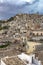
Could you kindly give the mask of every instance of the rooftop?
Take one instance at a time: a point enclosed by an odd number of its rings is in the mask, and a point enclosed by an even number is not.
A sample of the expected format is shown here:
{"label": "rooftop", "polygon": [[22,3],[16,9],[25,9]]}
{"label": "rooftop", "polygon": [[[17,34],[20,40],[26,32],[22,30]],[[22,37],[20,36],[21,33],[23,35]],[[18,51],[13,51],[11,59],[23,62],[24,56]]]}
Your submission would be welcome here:
{"label": "rooftop", "polygon": [[7,65],[25,65],[23,61],[22,61],[16,56],[12,56],[14,57],[9,57],[3,58],[3,62]]}
{"label": "rooftop", "polygon": [[4,62],[4,65],[42,65],[40,60],[37,59],[39,58],[34,56],[36,55],[34,54],[29,55],[22,53],[21,54],[16,56],[6,57],[1,59],[1,65],[3,65]]}

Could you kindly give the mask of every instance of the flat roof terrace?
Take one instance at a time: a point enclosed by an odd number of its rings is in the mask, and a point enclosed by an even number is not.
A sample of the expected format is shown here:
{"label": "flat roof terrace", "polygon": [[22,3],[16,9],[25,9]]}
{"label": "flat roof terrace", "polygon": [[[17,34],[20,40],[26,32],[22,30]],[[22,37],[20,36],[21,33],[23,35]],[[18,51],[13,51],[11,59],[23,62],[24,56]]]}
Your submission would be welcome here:
{"label": "flat roof terrace", "polygon": [[25,64],[21,59],[16,56],[12,56],[14,57],[8,57],[7,59],[7,57],[4,59],[2,59],[5,64],[6,65],[25,65]]}

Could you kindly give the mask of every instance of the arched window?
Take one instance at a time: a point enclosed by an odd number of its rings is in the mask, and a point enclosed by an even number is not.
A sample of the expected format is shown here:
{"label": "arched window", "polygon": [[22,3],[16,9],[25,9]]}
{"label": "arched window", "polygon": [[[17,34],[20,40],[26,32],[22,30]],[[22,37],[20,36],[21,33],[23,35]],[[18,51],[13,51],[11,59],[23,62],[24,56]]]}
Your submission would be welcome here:
{"label": "arched window", "polygon": [[37,35],[38,37],[38,32]]}
{"label": "arched window", "polygon": [[42,32],[41,35],[42,37]]}
{"label": "arched window", "polygon": [[34,36],[35,36],[34,32],[33,35]]}

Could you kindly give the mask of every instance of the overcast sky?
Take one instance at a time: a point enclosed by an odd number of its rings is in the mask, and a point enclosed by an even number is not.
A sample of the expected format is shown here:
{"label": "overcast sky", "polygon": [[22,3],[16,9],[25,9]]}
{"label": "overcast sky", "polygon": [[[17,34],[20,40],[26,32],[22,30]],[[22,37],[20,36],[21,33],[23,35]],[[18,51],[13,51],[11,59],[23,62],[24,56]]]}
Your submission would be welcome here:
{"label": "overcast sky", "polygon": [[38,13],[43,14],[43,0],[0,0],[0,19],[5,19],[10,18],[10,17],[15,15],[19,13],[31,13],[29,14],[34,13],[40,12]]}
{"label": "overcast sky", "polygon": [[5,1],[5,3],[14,4],[23,4],[25,2],[33,3],[35,0],[0,0],[0,3],[4,3]]}

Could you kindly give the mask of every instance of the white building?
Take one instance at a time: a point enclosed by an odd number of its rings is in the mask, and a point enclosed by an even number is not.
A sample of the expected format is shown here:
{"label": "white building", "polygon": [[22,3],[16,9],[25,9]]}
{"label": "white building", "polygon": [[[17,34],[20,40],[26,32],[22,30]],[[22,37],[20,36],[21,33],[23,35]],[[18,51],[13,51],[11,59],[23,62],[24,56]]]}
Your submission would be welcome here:
{"label": "white building", "polygon": [[35,59],[35,54],[27,55],[23,53],[22,54],[17,56],[22,60],[22,62],[23,60],[26,65],[42,65],[40,59],[39,61],[37,56]]}

